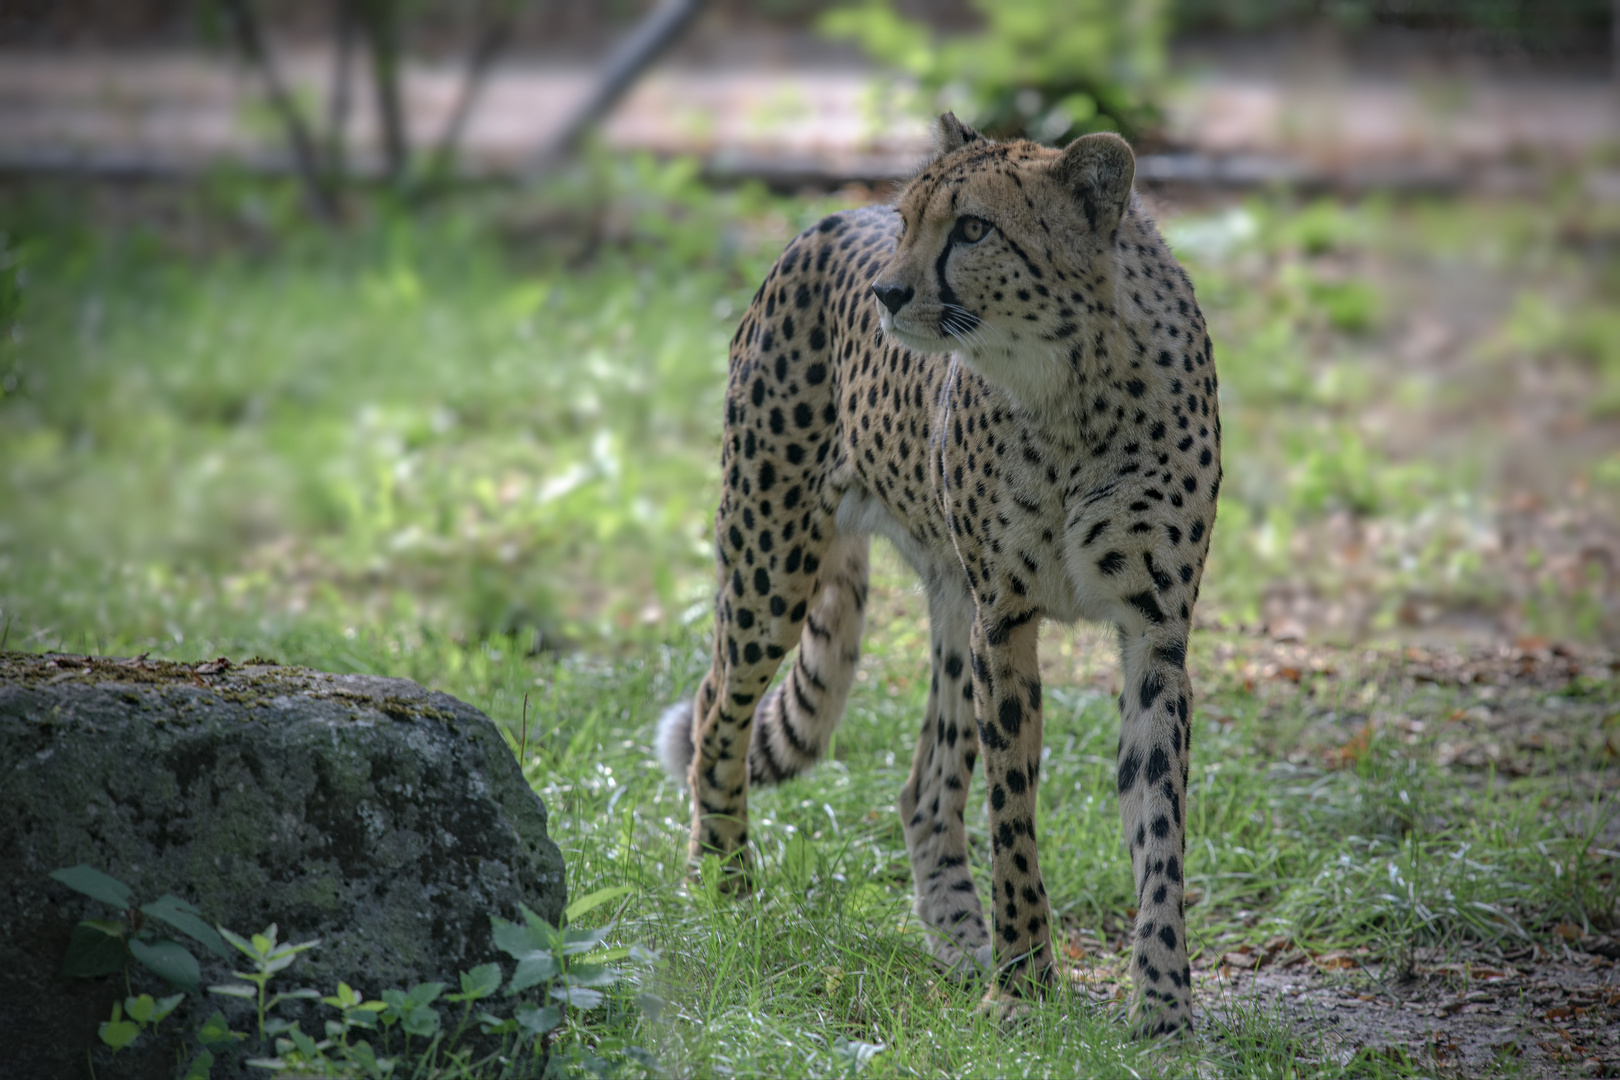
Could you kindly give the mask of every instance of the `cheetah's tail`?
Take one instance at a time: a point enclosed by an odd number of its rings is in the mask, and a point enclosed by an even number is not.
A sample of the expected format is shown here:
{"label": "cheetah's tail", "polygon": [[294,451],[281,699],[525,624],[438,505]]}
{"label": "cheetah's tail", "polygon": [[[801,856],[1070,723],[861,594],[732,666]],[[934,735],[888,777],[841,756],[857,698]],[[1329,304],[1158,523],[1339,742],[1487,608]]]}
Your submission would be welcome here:
{"label": "cheetah's tail", "polygon": [[[796,659],[783,678],[760,699],[753,716],[748,757],[750,786],[771,786],[806,772],[823,756],[843,713],[859,659],[868,581],[868,538],[863,534],[841,536],[827,549],[819,594],[804,620]],[[668,772],[682,785],[688,784],[695,750],[693,739],[695,703],[691,699],[667,707],[659,721],[655,748]],[[712,701],[707,681],[698,696]]]}
{"label": "cheetah's tail", "polygon": [[695,751],[692,735],[694,706],[690,699],[668,706],[659,719],[655,743],[658,755],[668,773],[683,787],[687,785],[691,764]]}
{"label": "cheetah's tail", "polygon": [[[667,706],[659,719],[654,746],[665,769],[683,788],[688,786],[695,749],[693,739],[694,701],[688,700]],[[807,752],[795,756],[792,772],[787,771],[778,754],[774,755],[760,747],[761,740],[768,740],[769,723],[756,722],[753,728],[749,758],[751,786],[767,786],[776,784],[806,768],[819,756],[820,747],[806,748]],[[773,699],[767,695],[766,703]]]}

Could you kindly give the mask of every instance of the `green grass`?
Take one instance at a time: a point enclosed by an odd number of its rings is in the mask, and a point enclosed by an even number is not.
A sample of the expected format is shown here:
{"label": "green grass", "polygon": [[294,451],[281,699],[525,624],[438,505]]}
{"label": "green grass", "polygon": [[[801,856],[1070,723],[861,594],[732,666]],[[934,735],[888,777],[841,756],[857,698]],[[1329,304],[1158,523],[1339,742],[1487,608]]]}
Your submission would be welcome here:
{"label": "green grass", "polygon": [[[651,946],[662,958],[639,987],[664,1003],[643,1009],[627,994],[571,1023],[562,1045],[591,1046],[635,1075],[637,1046],[680,1075],[1186,1075],[1409,1074],[1424,1063],[1338,1056],[1263,1003],[1238,1002],[1209,1020],[1196,1047],[1153,1051],[1126,1042],[1115,1008],[1068,987],[1008,1030],[976,1015],[977,990],[943,981],[922,959],[902,834],[893,810],[926,692],[921,606],[890,554],[880,553],[867,658],[831,758],[808,777],[752,797],[760,892],[716,905],[685,870],[686,801],[658,768],[649,743],[658,710],[693,689],[707,661],[710,531],[727,341],[758,280],[790,234],[847,201],[703,191],[685,165],[609,160],[544,191],[456,205],[416,220],[376,207],[336,237],[298,227],[287,192],[221,181],[187,197],[29,192],[0,201],[0,283],[24,268],[18,302],[0,288],[0,432],[0,630],[13,648],[246,657],[410,677],[482,707],[518,742],[528,696],[527,774],[547,801],[575,896],[622,883],[632,888],[609,944]],[[1613,919],[1617,878],[1593,845],[1604,812],[1602,761],[1587,740],[1523,778],[1439,766],[1435,734],[1474,697],[1404,685],[1387,659],[1303,679],[1296,690],[1243,674],[1255,639],[1227,628],[1197,635],[1192,660],[1201,698],[1190,798],[1191,941],[1205,958],[1282,934],[1307,951],[1363,947],[1398,970],[1427,949],[1476,949]],[[1300,577],[1321,592],[1370,590],[1374,630],[1390,631],[1414,591],[1443,605],[1501,598],[1473,525],[1499,492],[1469,454],[1396,452],[1362,414],[1392,404],[1407,418],[1449,409],[1453,393],[1386,359],[1401,307],[1379,274],[1390,260],[1471,258],[1483,248],[1544,257],[1535,289],[1585,279],[1526,208],[1254,203],[1168,222],[1212,321],[1222,368],[1228,479],[1204,603],[1219,625],[1254,624],[1275,581]],[[1117,722],[1101,636],[1055,638],[1047,654],[1079,659],[1075,679],[1049,678],[1046,772],[1040,795],[1043,865],[1056,914],[1092,987],[1114,988],[1132,893],[1111,787]],[[1586,377],[1609,361],[1516,309],[1480,367],[1535,353]],[[1582,583],[1546,573],[1537,624],[1607,633],[1604,611],[1581,623]],[[1355,571],[1318,539],[1346,518],[1373,538]],[[974,799],[968,824],[982,889],[987,883],[985,808]],[[1588,686],[1583,709],[1614,710],[1616,692]],[[1427,734],[1400,738],[1385,718],[1426,720]],[[1601,274],[1579,302],[1607,296]]]}

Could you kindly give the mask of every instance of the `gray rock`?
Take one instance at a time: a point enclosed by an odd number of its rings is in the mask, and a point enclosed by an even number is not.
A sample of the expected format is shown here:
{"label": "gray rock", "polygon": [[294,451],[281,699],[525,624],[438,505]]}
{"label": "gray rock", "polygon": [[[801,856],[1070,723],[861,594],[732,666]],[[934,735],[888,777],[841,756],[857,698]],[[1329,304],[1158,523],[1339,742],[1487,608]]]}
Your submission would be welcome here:
{"label": "gray rock", "polygon": [[[207,920],[247,934],[277,922],[283,941],[321,940],[281,978],[282,990],[304,985],[330,994],[340,979],[369,994],[431,980],[456,985],[457,972],[500,957],[490,941],[490,915],[518,920],[520,901],[555,924],[565,907],[564,862],[547,833],[547,814],[494,724],[476,708],[406,680],[326,673],[259,662],[240,667],[0,653],[0,1078],[87,1075],[86,1049],[97,1047],[96,1027],[124,991],[122,979],[70,980],[59,974],[72,927],[82,918],[112,918],[111,910],[48,879],[51,870],[84,862],[129,884],[141,903],[170,892],[197,905]],[[153,1038],[100,1067],[101,1076],[172,1076],[178,1045]],[[240,1031],[245,1003],[204,993],[163,1026],[190,1034],[205,1015],[224,1005]],[[225,964],[196,946],[206,984],[229,979]],[[161,982],[136,969],[137,987],[161,993]],[[319,1033],[320,1009],[306,1012],[305,1032]]]}

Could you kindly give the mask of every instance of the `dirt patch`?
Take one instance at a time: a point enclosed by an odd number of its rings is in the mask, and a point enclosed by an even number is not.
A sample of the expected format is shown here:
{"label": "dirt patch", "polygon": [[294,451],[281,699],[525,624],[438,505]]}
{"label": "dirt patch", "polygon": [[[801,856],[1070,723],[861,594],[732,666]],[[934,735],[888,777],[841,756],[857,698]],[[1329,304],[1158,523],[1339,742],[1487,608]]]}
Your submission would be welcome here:
{"label": "dirt patch", "polygon": [[1285,1017],[1306,1046],[1320,1045],[1327,1056],[1345,1065],[1360,1055],[1431,1068],[1441,1075],[1474,1075],[1499,1069],[1525,1076],[1620,1076],[1620,973],[1612,956],[1620,954],[1620,943],[1602,936],[1553,952],[1534,946],[1511,962],[1499,956],[1422,962],[1405,979],[1344,952],[1316,957],[1285,948],[1268,964],[1264,950],[1210,957],[1193,973],[1206,1026],[1237,1025],[1257,1008]]}

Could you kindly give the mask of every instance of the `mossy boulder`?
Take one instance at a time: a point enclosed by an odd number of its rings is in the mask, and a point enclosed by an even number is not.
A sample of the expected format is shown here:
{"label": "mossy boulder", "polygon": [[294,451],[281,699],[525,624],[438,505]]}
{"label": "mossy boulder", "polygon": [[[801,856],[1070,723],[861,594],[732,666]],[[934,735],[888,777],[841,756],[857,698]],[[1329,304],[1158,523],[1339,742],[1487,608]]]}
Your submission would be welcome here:
{"label": "mossy boulder", "polygon": [[[330,994],[340,979],[369,994],[426,981],[455,983],[458,972],[500,957],[491,943],[490,915],[518,919],[520,902],[556,924],[565,905],[564,862],[547,833],[547,814],[494,724],[476,708],[406,680],[335,674],[255,662],[240,666],[8,653],[0,662],[0,1078],[86,1075],[86,1049],[98,1046],[97,1025],[124,991],[122,978],[74,981],[59,974],[72,929],[81,918],[111,918],[110,910],[50,880],[50,870],[85,863],[129,884],[142,902],[170,892],[196,905],[207,920],[247,934],[277,922],[283,941],[321,940],[283,976],[284,988],[311,987]],[[175,1068],[175,1045],[122,1051],[111,1075],[169,1076]],[[247,1003],[203,994],[163,1027],[188,1032],[213,1009]],[[229,980],[226,966],[197,947],[205,984]],[[137,969],[138,982],[159,993],[161,983]],[[321,1030],[314,1013],[304,1030]]]}

